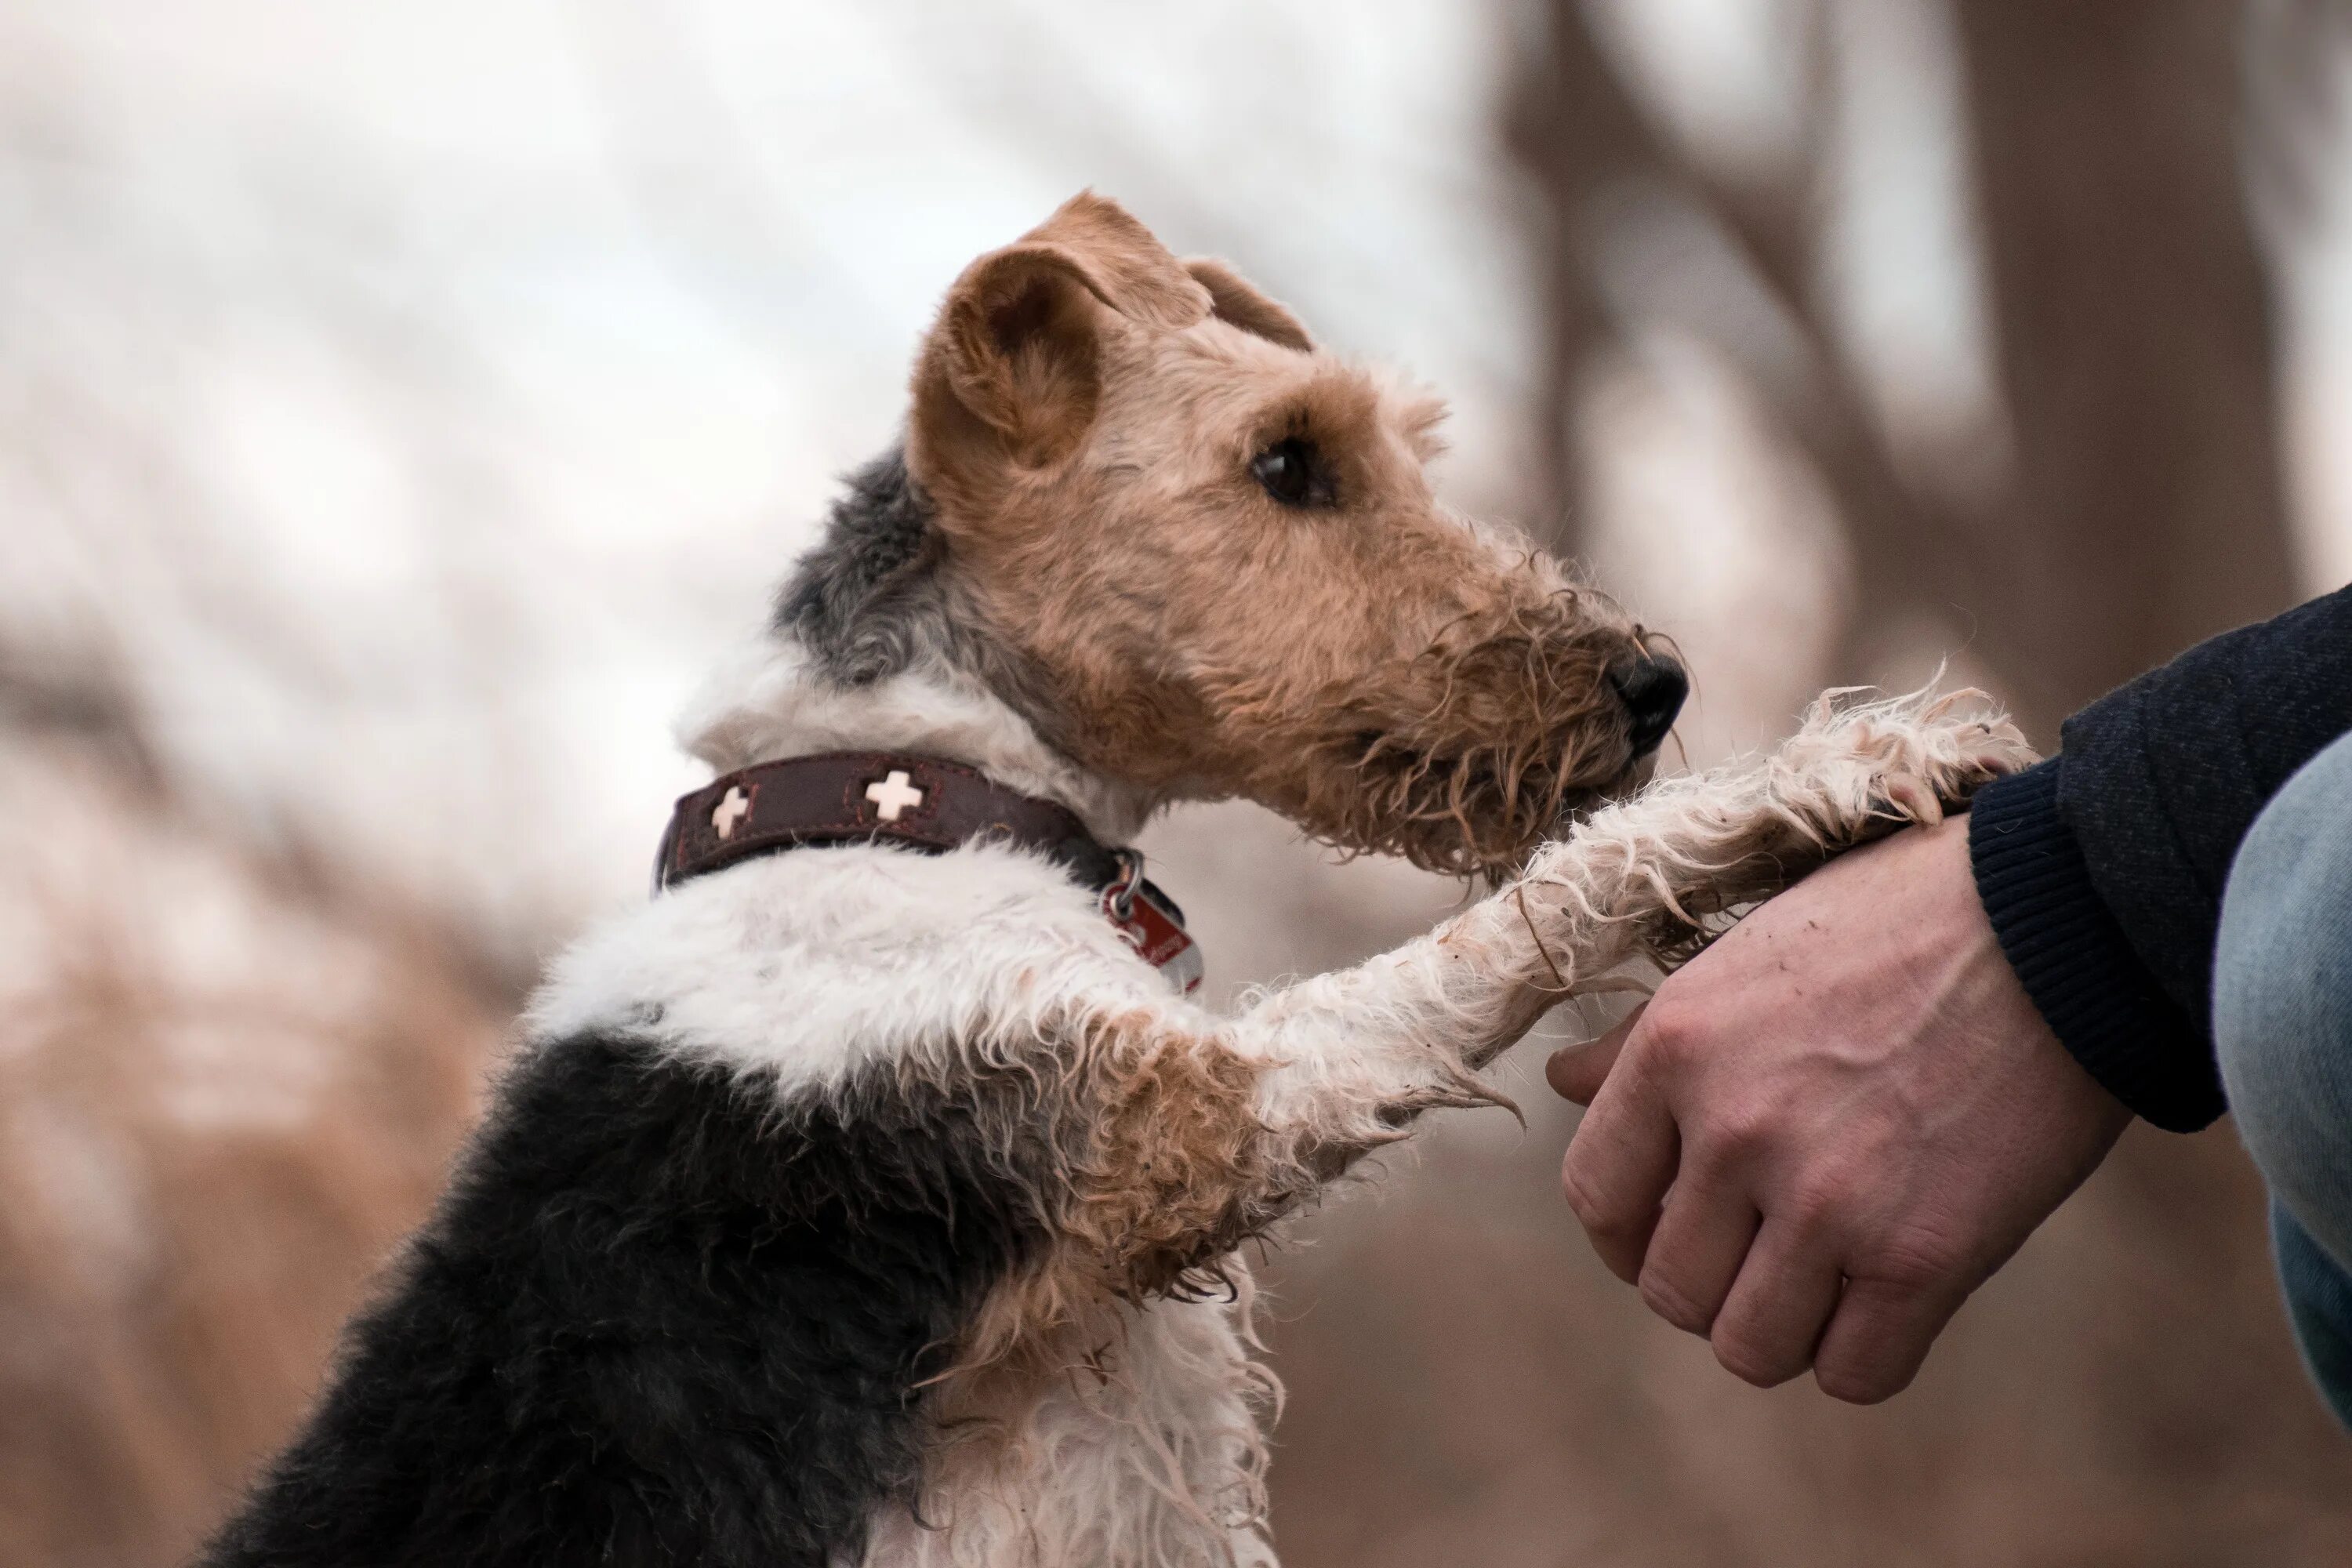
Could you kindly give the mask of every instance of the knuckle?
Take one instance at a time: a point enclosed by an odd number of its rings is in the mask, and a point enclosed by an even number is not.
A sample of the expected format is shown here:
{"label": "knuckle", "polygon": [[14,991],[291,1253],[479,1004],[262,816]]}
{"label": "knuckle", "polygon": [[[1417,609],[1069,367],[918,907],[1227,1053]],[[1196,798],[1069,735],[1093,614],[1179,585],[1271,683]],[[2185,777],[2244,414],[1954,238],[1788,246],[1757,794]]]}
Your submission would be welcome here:
{"label": "knuckle", "polygon": [[1581,1168],[1571,1152],[1563,1167],[1561,1184],[1563,1195],[1570,1208],[1584,1229],[1596,1237],[1616,1236],[1625,1228],[1623,1219],[1614,1214],[1592,1185],[1590,1174]]}
{"label": "knuckle", "polygon": [[1885,1287],[1890,1293],[1905,1297],[1918,1297],[1945,1289],[1965,1271],[1967,1249],[1953,1238],[1937,1232],[1906,1227],[1872,1238],[1856,1269]]}
{"label": "knuckle", "polygon": [[1756,1158],[1777,1142],[1777,1124],[1766,1108],[1750,1102],[1737,1102],[1717,1107],[1708,1117],[1701,1139],[1708,1158],[1719,1163],[1735,1163]]}
{"label": "knuckle", "polygon": [[1642,1272],[1638,1286],[1642,1299],[1654,1314],[1675,1327],[1687,1332],[1705,1336],[1712,1326],[1713,1313],[1700,1305],[1677,1284],[1654,1268]]}
{"label": "knuckle", "polygon": [[1768,1107],[1745,1099],[1715,1098],[1693,1110],[1681,1127],[1684,1138],[1683,1170],[1706,1181],[1752,1190],[1784,1163],[1789,1142],[1784,1128]]}
{"label": "knuckle", "polygon": [[1760,1388],[1771,1388],[1785,1383],[1804,1369],[1804,1363],[1776,1347],[1764,1344],[1748,1332],[1718,1323],[1709,1341],[1719,1365],[1742,1381]]}
{"label": "knuckle", "polygon": [[1663,992],[1644,1008],[1633,1042],[1652,1065],[1671,1072],[1694,1060],[1699,1053],[1702,1026],[1694,1010]]}
{"label": "knuckle", "polygon": [[1786,1223],[1797,1235],[1812,1239],[1840,1230],[1861,1191],[1839,1171],[1819,1168],[1804,1173],[1792,1183],[1781,1203],[1774,1207],[1774,1217]]}

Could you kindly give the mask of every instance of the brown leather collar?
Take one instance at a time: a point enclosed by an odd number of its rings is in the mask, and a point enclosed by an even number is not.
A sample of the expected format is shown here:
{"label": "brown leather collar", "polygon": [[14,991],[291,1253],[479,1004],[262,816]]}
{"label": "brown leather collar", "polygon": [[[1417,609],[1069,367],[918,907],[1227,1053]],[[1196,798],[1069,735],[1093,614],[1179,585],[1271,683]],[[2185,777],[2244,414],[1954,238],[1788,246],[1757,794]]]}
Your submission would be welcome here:
{"label": "brown leather collar", "polygon": [[1087,887],[1099,889],[1139,875],[1139,857],[1100,845],[1075,814],[1057,805],[1003,788],[970,767],[934,759],[880,752],[839,752],[761,764],[729,773],[678,799],[661,847],[654,878],[656,891],[757,856],[799,847],[881,841],[939,853],[983,837],[1045,852],[1066,866]]}

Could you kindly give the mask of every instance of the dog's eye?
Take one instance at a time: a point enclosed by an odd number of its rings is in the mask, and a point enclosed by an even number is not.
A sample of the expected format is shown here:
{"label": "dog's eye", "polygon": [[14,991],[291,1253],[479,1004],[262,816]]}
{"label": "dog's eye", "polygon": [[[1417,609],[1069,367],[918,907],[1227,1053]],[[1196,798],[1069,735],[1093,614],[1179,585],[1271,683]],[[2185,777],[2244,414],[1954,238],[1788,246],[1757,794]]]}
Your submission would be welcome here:
{"label": "dog's eye", "polygon": [[1337,503],[1336,481],[1312,442],[1300,437],[1287,437],[1261,451],[1250,463],[1251,474],[1276,501],[1290,507],[1328,507]]}

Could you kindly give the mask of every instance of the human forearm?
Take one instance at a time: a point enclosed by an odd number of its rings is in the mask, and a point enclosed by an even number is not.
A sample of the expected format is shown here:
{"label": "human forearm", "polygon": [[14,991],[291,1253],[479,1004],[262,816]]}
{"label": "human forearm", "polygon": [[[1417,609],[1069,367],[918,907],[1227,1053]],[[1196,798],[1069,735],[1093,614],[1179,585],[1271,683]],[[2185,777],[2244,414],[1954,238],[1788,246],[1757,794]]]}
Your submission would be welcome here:
{"label": "human forearm", "polygon": [[2109,1089],[2151,1123],[2180,1131],[2205,1125],[2224,1109],[2209,1031],[2210,962],[2221,887],[2239,842],[2260,808],[2305,760],[2352,725],[2352,590],[2346,590],[2262,624],[2213,638],[2086,708],[2066,722],[2063,757],[1988,790],[1978,802],[1972,841],[1975,876],[1990,921],[2029,994],[2068,1048]]}

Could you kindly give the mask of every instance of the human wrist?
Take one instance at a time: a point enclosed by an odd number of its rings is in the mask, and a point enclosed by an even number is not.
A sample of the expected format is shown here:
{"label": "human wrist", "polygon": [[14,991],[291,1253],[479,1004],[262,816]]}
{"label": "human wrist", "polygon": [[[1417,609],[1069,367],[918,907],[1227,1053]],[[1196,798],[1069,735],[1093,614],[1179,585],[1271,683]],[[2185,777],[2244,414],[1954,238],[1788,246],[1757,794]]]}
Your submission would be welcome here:
{"label": "human wrist", "polygon": [[2082,850],[2059,806],[2063,758],[2056,758],[1979,791],[1969,815],[1969,850],[1975,887],[2000,947],[2042,1019],[2091,1077],[2139,1117],[2168,1131],[2196,1131],[2223,1110],[2201,1037],[2146,970],[2093,882]]}

